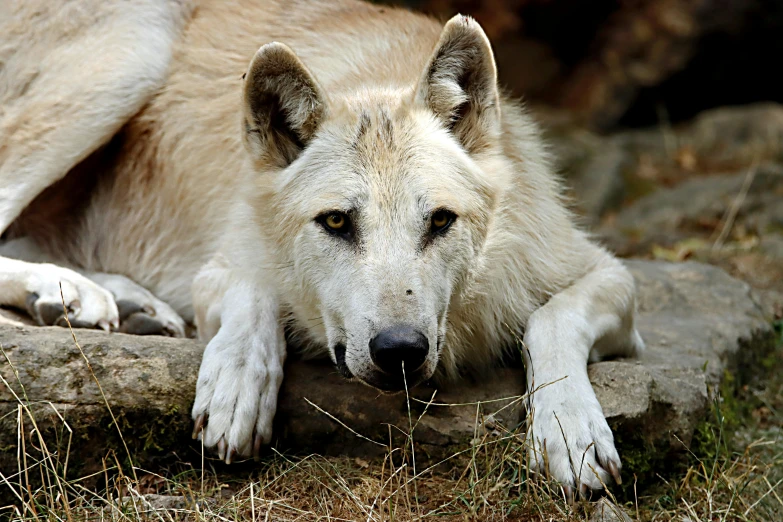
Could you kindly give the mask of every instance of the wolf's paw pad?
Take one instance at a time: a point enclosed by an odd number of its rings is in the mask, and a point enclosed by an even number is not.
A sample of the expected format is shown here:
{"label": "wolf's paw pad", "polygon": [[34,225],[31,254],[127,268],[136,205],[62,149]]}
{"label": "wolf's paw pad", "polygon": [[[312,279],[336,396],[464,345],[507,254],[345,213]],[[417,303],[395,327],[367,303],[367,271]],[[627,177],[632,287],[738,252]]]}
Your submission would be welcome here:
{"label": "wolf's paw pad", "polygon": [[140,335],[165,335],[173,337],[186,337],[185,322],[171,306],[157,298],[152,293],[126,277],[114,274],[98,274],[92,277],[113,294],[118,309],[120,322],[119,331],[126,333]]}
{"label": "wolf's paw pad", "polygon": [[118,300],[117,305],[120,316],[120,332],[138,335],[164,335],[172,337],[185,337],[185,323],[172,309],[170,313],[165,309],[161,311],[150,305],[126,300]]}
{"label": "wolf's paw pad", "polygon": [[534,401],[534,413],[531,430],[533,438],[529,451],[530,464],[536,472],[549,475],[560,483],[569,499],[573,499],[576,491],[584,498],[591,490],[601,490],[613,480],[621,484],[621,462],[613,441],[613,436],[597,401],[581,400],[572,398],[565,403],[553,408],[544,401]]}
{"label": "wolf's paw pad", "polygon": [[118,310],[111,293],[94,282],[71,270],[51,265],[41,264],[41,271],[30,275],[31,280],[28,286],[29,291],[25,301],[27,311],[36,323],[42,326],[67,326],[68,320],[73,328],[101,328],[107,331],[118,326],[119,322]]}

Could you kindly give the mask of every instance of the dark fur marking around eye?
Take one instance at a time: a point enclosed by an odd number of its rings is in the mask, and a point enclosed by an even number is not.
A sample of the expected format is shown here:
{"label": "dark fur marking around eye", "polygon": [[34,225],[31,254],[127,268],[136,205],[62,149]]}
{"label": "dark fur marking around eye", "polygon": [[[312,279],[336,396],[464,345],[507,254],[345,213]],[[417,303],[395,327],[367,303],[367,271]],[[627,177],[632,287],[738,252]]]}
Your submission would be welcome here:
{"label": "dark fur marking around eye", "polygon": [[[356,228],[354,223],[352,211],[331,210],[322,213],[315,217],[315,222],[321,226],[325,232],[332,236],[346,241],[352,243],[356,243]],[[339,228],[334,228],[329,225],[329,219],[334,216],[338,216],[345,220],[343,226]]]}
{"label": "dark fur marking around eye", "polygon": [[[429,217],[428,222],[428,228],[423,238],[421,246],[421,250],[423,250],[435,241],[438,237],[446,235],[446,234],[458,217],[456,213],[444,208],[436,209]],[[445,218],[445,224],[439,225],[434,221],[437,219],[441,219]]]}

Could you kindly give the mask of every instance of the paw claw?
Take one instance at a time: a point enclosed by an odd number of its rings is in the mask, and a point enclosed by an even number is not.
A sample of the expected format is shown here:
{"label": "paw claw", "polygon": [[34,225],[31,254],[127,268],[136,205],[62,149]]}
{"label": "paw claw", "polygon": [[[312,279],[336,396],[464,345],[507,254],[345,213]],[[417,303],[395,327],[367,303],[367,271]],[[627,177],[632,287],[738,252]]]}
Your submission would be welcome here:
{"label": "paw claw", "polygon": [[575,499],[574,493],[574,489],[570,486],[567,485],[563,486],[564,495],[566,500],[569,505],[574,505]]}
{"label": "paw claw", "polygon": [[618,485],[622,485],[622,480],[620,472],[618,465],[614,461],[610,460],[607,465],[608,470],[613,478]]}
{"label": "paw claw", "polygon": [[260,456],[260,451],[263,444],[263,439],[260,434],[256,433],[254,438],[253,447],[253,455],[254,460],[259,460]]}
{"label": "paw claw", "polygon": [[204,428],[206,419],[206,415],[203,413],[196,418],[192,435],[192,440],[197,440]]}
{"label": "paw claw", "polygon": [[228,451],[225,461],[229,466],[234,460],[237,454],[237,450],[232,445]]}
{"label": "paw claw", "polygon": [[222,460],[226,460],[226,449],[227,451],[225,439],[222,436],[217,445],[218,455],[219,459]]}

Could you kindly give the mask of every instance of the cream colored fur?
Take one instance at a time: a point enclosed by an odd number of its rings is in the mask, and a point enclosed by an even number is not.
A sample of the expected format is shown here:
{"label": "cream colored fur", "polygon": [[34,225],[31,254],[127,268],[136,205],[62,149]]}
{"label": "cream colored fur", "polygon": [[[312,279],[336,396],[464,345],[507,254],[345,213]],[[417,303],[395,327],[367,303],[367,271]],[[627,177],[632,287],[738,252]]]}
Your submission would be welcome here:
{"label": "cream colored fur", "polygon": [[[373,385],[380,377],[367,345],[380,331],[398,324],[410,325],[427,338],[431,347],[420,370],[409,374],[416,381],[485,372],[515,346],[515,337],[524,331],[529,388],[556,381],[532,396],[531,465],[541,470],[545,446],[550,473],[568,488],[599,488],[621,467],[611,434],[586,374],[588,356],[630,355],[644,347],[633,326],[635,284],[623,266],[573,225],[536,126],[522,108],[499,94],[491,48],[481,28],[469,18],[455,17],[444,26],[422,15],[347,0],[275,1],[86,0],[69,4],[70,16],[44,2],[18,0],[0,10],[0,158],[0,228],[14,238],[0,253],[0,304],[29,308],[30,294],[58,300],[57,283],[67,283],[76,318],[86,325],[117,325],[119,294],[150,296],[198,325],[206,346],[193,412],[197,434],[227,460],[250,454],[269,441],[286,352],[283,326],[291,327],[291,340],[311,354],[329,354],[343,372]],[[41,193],[68,198],[54,183],[93,152],[101,175],[84,203],[57,215]],[[349,240],[328,234],[318,219],[332,211],[347,212],[357,232]],[[443,208],[457,216],[446,233],[430,234],[430,215]],[[106,153],[96,152],[124,127]],[[41,23],[32,13],[44,6]]]}

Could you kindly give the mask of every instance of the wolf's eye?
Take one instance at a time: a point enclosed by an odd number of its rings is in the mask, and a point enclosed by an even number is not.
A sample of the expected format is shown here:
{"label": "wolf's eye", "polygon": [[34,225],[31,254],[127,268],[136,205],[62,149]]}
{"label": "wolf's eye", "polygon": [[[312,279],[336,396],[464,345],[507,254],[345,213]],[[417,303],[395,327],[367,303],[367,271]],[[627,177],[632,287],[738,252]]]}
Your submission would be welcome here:
{"label": "wolf's eye", "polygon": [[325,213],[317,217],[316,220],[326,231],[332,234],[349,240],[353,234],[353,226],[349,214],[343,212],[333,211],[331,212]]}
{"label": "wolf's eye", "polygon": [[325,224],[331,229],[336,231],[340,230],[344,228],[347,222],[346,215],[339,213],[335,213],[328,215],[325,219]]}
{"label": "wolf's eye", "polygon": [[453,222],[456,217],[454,213],[444,209],[440,209],[433,213],[430,220],[431,226],[431,233],[441,233],[447,230]]}

